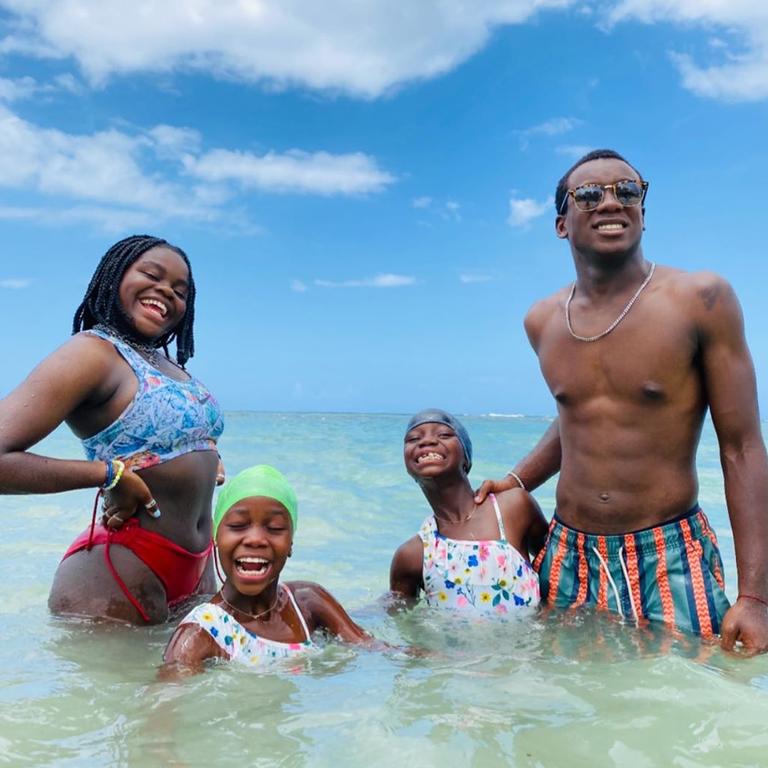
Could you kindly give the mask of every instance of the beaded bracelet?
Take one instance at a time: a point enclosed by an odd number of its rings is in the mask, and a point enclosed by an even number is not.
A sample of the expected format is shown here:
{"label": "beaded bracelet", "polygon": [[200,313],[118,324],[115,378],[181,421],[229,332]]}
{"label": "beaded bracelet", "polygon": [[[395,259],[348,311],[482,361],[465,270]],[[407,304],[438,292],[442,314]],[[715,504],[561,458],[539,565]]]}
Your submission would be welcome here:
{"label": "beaded bracelet", "polygon": [[107,475],[102,489],[107,491],[115,488],[119,482],[125,470],[125,463],[118,459],[115,459],[107,463],[108,467]]}
{"label": "beaded bracelet", "polygon": [[522,490],[527,491],[526,487],[521,479],[518,474],[511,470],[507,472],[507,476],[510,476],[514,478]]}
{"label": "beaded bracelet", "polygon": [[758,602],[764,606],[768,607],[768,601],[760,597],[748,594],[741,593],[738,595],[738,599],[744,598],[752,600]]}

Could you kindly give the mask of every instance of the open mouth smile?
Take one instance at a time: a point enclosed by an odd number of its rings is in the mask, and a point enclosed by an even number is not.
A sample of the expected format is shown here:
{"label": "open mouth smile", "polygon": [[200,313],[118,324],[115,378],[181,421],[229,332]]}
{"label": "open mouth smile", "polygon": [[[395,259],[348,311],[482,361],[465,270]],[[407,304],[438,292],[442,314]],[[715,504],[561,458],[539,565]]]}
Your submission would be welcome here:
{"label": "open mouth smile", "polygon": [[442,461],[446,458],[443,455],[436,452],[428,452],[417,457],[416,461],[417,465],[423,462]]}
{"label": "open mouth smile", "polygon": [[235,569],[238,575],[243,578],[262,578],[271,570],[271,562],[263,558],[259,557],[245,556],[247,557],[237,558],[234,561]]}
{"label": "open mouth smile", "polygon": [[150,298],[144,298],[139,300],[141,306],[154,313],[157,313],[161,318],[165,318],[168,314],[168,307],[158,300]]}

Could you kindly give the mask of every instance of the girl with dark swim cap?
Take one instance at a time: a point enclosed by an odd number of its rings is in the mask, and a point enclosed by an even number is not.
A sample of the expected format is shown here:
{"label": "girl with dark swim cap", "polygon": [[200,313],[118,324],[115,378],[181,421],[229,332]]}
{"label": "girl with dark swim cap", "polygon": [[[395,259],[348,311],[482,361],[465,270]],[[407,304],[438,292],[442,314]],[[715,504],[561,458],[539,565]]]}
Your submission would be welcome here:
{"label": "girl with dark swim cap", "polygon": [[423,590],[427,604],[478,614],[505,615],[518,609],[536,607],[540,599],[538,578],[531,565],[530,554],[535,554],[545,541],[547,524],[537,503],[524,489],[518,488],[491,496],[481,505],[475,504],[473,490],[467,477],[472,464],[472,445],[466,429],[453,415],[438,409],[430,409],[417,414],[408,422],[404,442],[405,468],[419,485],[433,510],[418,532],[397,550],[391,563],[390,586],[392,592],[412,602]]}

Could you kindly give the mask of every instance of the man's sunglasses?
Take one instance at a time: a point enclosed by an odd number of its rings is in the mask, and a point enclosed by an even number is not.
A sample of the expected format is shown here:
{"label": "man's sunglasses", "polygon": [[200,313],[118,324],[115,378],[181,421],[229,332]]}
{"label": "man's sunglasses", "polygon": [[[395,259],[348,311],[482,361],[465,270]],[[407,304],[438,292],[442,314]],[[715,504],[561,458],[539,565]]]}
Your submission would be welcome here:
{"label": "man's sunglasses", "polygon": [[564,214],[567,208],[568,197],[572,197],[576,208],[582,211],[590,211],[595,209],[600,205],[604,198],[606,190],[611,190],[615,198],[622,206],[627,207],[640,205],[644,202],[649,184],[647,181],[621,180],[614,183],[603,185],[595,183],[588,183],[569,190],[563,200],[559,214]]}

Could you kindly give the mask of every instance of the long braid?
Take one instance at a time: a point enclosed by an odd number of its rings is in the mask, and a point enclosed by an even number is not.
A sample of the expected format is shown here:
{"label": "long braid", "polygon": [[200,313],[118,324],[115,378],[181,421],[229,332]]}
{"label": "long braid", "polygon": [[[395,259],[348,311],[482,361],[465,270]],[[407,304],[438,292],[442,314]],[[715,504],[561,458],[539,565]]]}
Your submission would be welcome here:
{"label": "long braid", "polygon": [[114,244],[104,255],[98,264],[81,303],[74,314],[72,334],[89,329],[100,322],[144,343],[148,340],[137,336],[130,319],[120,303],[119,288],[126,270],[141,256],[153,247],[162,246],[172,250],[182,257],[189,270],[189,284],[186,299],[186,312],[176,327],[154,341],[155,346],[163,348],[167,355],[170,342],[176,340],[176,360],[182,366],[194,355],[194,339],[193,332],[195,289],[190,262],[184,251],[161,238],[145,235],[133,235]]}

